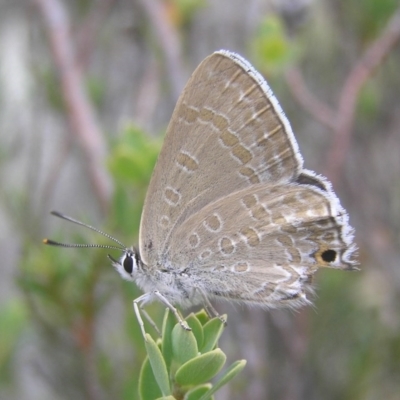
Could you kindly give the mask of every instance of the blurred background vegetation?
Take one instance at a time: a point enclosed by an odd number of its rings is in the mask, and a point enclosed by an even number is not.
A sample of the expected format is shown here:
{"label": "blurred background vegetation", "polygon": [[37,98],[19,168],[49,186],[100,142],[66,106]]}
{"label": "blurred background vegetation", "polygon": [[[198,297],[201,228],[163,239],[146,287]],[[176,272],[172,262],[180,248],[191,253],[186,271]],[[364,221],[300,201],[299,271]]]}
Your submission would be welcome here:
{"label": "blurred background vegetation", "polygon": [[[46,236],[66,242],[107,243],[104,238],[49,215],[51,209],[59,210],[109,232],[128,246],[136,242],[142,202],[170,115],[187,78],[203,58],[221,47],[245,55],[268,80],[292,124],[305,160],[305,166],[329,177],[349,214],[360,250],[361,272],[321,271],[317,277],[315,306],[295,312],[286,310],[264,311],[217,303],[218,310],[230,317],[220,345],[230,360],[247,359],[246,369],[217,395],[217,399],[342,399],[399,399],[400,387],[400,140],[400,13],[397,0],[219,0],[0,0],[0,246],[1,260],[0,301],[0,399],[136,399],[139,368],[146,352],[132,309],[132,299],[140,294],[134,285],[120,280],[102,250],[59,249],[42,246],[41,239]],[[154,304],[147,310],[160,324],[164,307]]]}

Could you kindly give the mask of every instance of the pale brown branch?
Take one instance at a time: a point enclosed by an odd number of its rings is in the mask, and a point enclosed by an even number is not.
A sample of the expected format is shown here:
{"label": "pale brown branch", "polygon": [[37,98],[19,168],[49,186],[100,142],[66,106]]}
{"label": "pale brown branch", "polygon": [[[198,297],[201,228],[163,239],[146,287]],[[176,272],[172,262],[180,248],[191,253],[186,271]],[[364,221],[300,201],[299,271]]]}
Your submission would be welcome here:
{"label": "pale brown branch", "polygon": [[181,92],[185,82],[184,68],[181,62],[181,46],[179,36],[177,31],[167,18],[165,8],[162,1],[156,0],[139,0],[139,2],[146,13],[165,58],[172,94],[175,102],[177,100]]}
{"label": "pale brown branch", "polygon": [[326,174],[334,184],[339,180],[344,162],[350,145],[350,141],[358,95],[364,84],[372,75],[379,66],[383,63],[385,58],[399,41],[400,37],[400,7],[389,21],[382,33],[369,47],[361,58],[354,67],[348,76],[341,92],[338,109],[338,117],[335,132],[331,149],[328,155],[327,167]]}
{"label": "pale brown branch", "polygon": [[316,120],[332,129],[335,128],[336,115],[334,110],[313,95],[309,90],[299,69],[294,66],[287,71],[285,75],[288,86],[294,96],[302,107],[313,116]]}
{"label": "pale brown branch", "polygon": [[62,3],[58,0],[34,0],[44,19],[54,60],[60,77],[62,93],[65,100],[68,118],[73,132],[78,138],[86,157],[90,178],[101,207],[104,213],[107,209],[112,189],[110,178],[105,168],[106,148],[103,136],[98,124],[92,107],[84,88],[83,80],[77,64],[72,46],[68,18]]}

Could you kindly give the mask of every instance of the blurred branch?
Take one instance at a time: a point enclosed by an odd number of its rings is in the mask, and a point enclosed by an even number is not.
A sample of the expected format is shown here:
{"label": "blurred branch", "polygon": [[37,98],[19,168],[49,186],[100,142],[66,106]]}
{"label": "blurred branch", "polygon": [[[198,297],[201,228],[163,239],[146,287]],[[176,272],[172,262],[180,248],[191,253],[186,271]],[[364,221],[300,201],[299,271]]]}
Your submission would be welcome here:
{"label": "blurred branch", "polygon": [[62,4],[59,0],[34,0],[45,21],[54,61],[60,74],[61,88],[66,104],[69,121],[73,132],[78,138],[85,154],[88,165],[89,175],[101,207],[104,213],[107,209],[112,190],[110,178],[105,168],[106,147],[91,104],[84,89],[84,83],[75,58],[71,40],[68,18]]}
{"label": "blurred branch", "polygon": [[334,185],[339,180],[344,162],[350,145],[350,140],[358,94],[364,84],[384,61],[386,57],[399,41],[400,37],[400,7],[391,18],[380,36],[372,43],[361,58],[353,68],[346,80],[339,100],[337,122],[333,141],[330,152],[328,154],[327,169],[326,173]]}
{"label": "blurred branch", "polygon": [[332,129],[335,129],[335,111],[331,109],[328,105],[324,103],[319,99],[315,97],[311,91],[309,91],[301,72],[298,68],[294,67],[287,71],[285,76],[290,90],[291,90],[293,95],[302,106],[305,109],[318,121]]}
{"label": "blurred branch", "polygon": [[82,22],[81,27],[77,33],[77,55],[76,59],[81,71],[86,71],[94,46],[94,44],[97,34],[103,25],[104,21],[108,15],[109,11],[116,2],[116,0],[100,0],[93,3],[93,5],[85,20]]}
{"label": "blurred branch", "polygon": [[177,31],[170,21],[167,17],[166,11],[162,2],[158,0],[139,0],[139,2],[146,13],[148,18],[165,58],[172,92],[175,101],[177,100],[181,92],[185,82],[185,78],[184,69],[181,62],[181,49],[179,36]]}
{"label": "blurred branch", "polygon": [[400,9],[397,9],[380,36],[372,43],[349,73],[342,88],[336,112],[315,97],[308,89],[301,73],[297,68],[293,68],[287,72],[286,78],[294,96],[303,108],[307,111],[319,122],[333,130],[333,141],[328,154],[327,165],[325,173],[335,186],[339,180],[342,170],[350,145],[350,141],[358,95],[364,84],[373,74],[378,67],[383,63],[385,58],[400,40]]}

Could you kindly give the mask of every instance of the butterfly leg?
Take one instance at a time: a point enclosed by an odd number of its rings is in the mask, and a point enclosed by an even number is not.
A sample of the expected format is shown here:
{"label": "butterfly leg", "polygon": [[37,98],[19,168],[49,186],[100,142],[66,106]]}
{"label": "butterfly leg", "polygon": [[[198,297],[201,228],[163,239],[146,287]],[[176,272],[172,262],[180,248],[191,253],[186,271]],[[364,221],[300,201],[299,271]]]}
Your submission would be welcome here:
{"label": "butterfly leg", "polygon": [[141,310],[143,311],[141,303],[149,298],[148,293],[146,293],[144,294],[133,301],[133,306],[135,314],[141,330],[143,336],[145,339],[146,331],[145,333],[144,323],[140,313],[140,309]]}
{"label": "butterfly leg", "polygon": [[156,290],[152,293],[156,296],[157,296],[160,301],[172,311],[182,328],[188,331],[191,331],[191,329],[188,325],[186,321],[184,321],[178,310],[170,303],[166,297],[161,294],[158,290]]}
{"label": "butterfly leg", "polygon": [[133,301],[133,304],[134,310],[142,333],[144,337],[146,332],[145,332],[143,320],[141,316],[142,313],[146,319],[154,329],[155,329],[159,336],[161,336],[161,333],[156,324],[146,311],[144,309],[142,303],[149,299],[149,295],[150,294],[146,293]]}
{"label": "butterfly leg", "polygon": [[140,310],[143,315],[149,323],[155,330],[160,337],[161,337],[161,333],[156,324],[144,308],[139,306],[140,308]]}
{"label": "butterfly leg", "polygon": [[206,295],[205,294],[199,287],[195,287],[195,291],[199,291],[197,292],[201,295],[203,302],[203,306],[207,313],[210,318],[214,318],[215,317],[219,318],[222,323],[223,323],[225,327],[227,324],[226,319],[225,317],[220,315],[216,309],[213,306]]}

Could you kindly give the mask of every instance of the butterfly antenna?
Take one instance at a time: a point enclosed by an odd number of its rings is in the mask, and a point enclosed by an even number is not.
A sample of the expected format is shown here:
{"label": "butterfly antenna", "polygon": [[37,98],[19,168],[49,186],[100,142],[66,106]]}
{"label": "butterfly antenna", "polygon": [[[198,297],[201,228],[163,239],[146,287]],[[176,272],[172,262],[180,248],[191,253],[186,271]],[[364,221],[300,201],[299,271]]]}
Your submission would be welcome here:
{"label": "butterfly antenna", "polygon": [[45,244],[62,247],[89,248],[102,248],[123,250],[127,248],[120,241],[108,234],[90,225],[84,223],[71,217],[65,215],[57,211],[52,211],[51,214],[60,218],[92,230],[104,236],[120,245],[120,247],[107,245],[91,244],[74,244],[62,243],[58,242],[48,239],[44,239],[43,242]]}
{"label": "butterfly antenna", "polygon": [[94,244],[83,244],[65,243],[57,242],[53,240],[45,238],[44,240],[43,238],[43,243],[48,245],[60,247],[73,248],[97,248],[110,249],[123,250],[126,248],[122,248],[115,246],[106,245]]}

